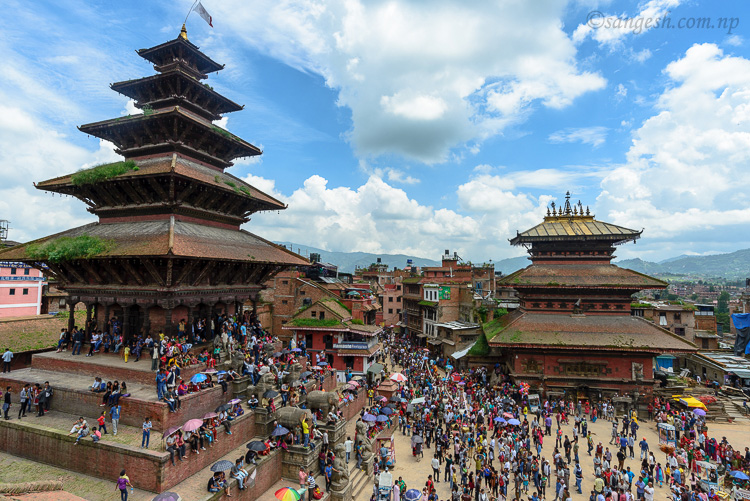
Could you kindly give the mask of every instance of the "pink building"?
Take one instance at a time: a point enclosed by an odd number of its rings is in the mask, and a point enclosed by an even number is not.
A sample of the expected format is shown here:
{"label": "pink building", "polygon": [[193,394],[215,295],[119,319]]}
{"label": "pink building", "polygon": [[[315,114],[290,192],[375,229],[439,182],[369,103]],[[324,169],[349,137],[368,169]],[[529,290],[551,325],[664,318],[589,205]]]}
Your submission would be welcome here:
{"label": "pink building", "polygon": [[0,262],[0,318],[36,315],[41,314],[42,292],[45,280],[40,270],[33,268],[26,264],[14,262]]}

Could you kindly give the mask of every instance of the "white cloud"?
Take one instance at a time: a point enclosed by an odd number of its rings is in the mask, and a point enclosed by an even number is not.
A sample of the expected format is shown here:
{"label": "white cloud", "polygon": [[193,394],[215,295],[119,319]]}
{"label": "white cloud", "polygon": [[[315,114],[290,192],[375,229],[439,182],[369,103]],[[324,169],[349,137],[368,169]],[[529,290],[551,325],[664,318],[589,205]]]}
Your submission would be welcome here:
{"label": "white cloud", "polygon": [[387,176],[388,180],[395,183],[404,184],[416,184],[420,183],[420,179],[412,177],[408,175],[402,171],[395,169],[387,169]]}
{"label": "white cloud", "polygon": [[[624,13],[620,14],[606,14],[596,10],[590,10],[585,23],[579,25],[573,33],[573,40],[577,43],[581,43],[589,37],[601,44],[613,49],[619,47],[624,38],[628,36],[638,36],[652,29],[657,29],[666,17],[670,14],[671,10],[679,6],[682,0],[651,0],[641,5],[639,13],[631,16]],[[640,62],[645,61],[652,54],[647,49],[639,53],[630,55],[643,58]],[[675,26],[678,21],[674,20]]]}
{"label": "white cloud", "polygon": [[326,179],[318,175],[307,178],[301,187],[288,196],[274,193],[274,182],[248,175],[246,180],[258,188],[265,189],[290,205],[280,213],[263,213],[255,215],[245,228],[272,240],[293,241],[333,250],[356,250],[368,252],[406,253],[423,256],[437,256],[448,242],[460,252],[491,244],[475,219],[444,208],[438,209],[423,205],[408,197],[406,192],[390,185],[377,176],[370,176],[365,183],[357,188],[342,187],[330,188]]}
{"label": "white cloud", "polygon": [[728,36],[725,40],[724,43],[735,47],[739,47],[743,45],[744,41],[743,37],[739,35],[736,34]]}
{"label": "white cloud", "polygon": [[714,44],[697,44],[688,49],[683,58],[669,64],[663,72],[670,82],[657,100],[657,113],[645,121],[633,134],[633,142],[627,154],[625,163],[615,168],[603,179],[599,207],[614,222],[635,228],[646,227],[650,241],[656,243],[704,234],[707,230],[720,231],[750,223],[750,171],[746,168],[750,160],[750,60],[726,55]]}
{"label": "white cloud", "polygon": [[422,3],[393,0],[388,2],[291,0],[286,2],[261,1],[249,10],[238,0],[216,3],[211,13],[232,29],[231,37],[242,39],[256,49],[304,71],[323,75],[328,86],[338,90],[338,104],[351,109],[352,128],[347,136],[360,158],[396,153],[428,163],[448,160],[452,147],[465,146],[477,152],[481,141],[524,119],[537,105],[562,109],[583,93],[603,88],[605,81],[600,75],[578,69],[575,45],[562,29],[563,3],[556,2],[503,4],[491,1]]}
{"label": "white cloud", "polygon": [[623,99],[627,96],[628,90],[628,89],[621,83],[617,85],[615,92],[615,96],[618,101],[619,101]]}
{"label": "white cloud", "polygon": [[606,141],[607,127],[594,126],[593,127],[573,128],[567,128],[551,133],[548,139],[554,143],[570,143],[579,142],[583,144],[588,144],[595,147],[602,145]]}

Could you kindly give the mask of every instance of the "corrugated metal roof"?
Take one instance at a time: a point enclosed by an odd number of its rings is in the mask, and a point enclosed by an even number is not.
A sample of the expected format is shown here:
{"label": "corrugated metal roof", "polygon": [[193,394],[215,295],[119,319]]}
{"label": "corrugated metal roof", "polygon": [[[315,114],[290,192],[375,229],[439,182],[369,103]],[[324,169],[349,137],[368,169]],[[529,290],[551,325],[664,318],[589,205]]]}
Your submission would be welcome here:
{"label": "corrugated metal roof", "polygon": [[542,241],[565,240],[604,240],[625,241],[638,239],[641,232],[622,227],[609,223],[594,220],[593,216],[547,216],[542,223],[528,230],[519,233],[511,241],[512,245]]}

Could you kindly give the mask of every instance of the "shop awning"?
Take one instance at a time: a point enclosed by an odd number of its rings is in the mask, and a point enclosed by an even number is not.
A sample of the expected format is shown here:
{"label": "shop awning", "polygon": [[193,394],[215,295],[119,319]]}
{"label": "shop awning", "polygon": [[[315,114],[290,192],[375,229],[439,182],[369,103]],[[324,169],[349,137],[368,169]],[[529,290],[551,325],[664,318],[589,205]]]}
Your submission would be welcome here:
{"label": "shop awning", "polygon": [[684,405],[691,408],[700,408],[707,411],[705,404],[699,400],[693,397],[686,397],[688,396],[682,397],[682,395],[679,399],[675,399]]}
{"label": "shop awning", "polygon": [[435,345],[439,345],[441,344],[441,340],[439,339],[429,339],[426,341],[430,344]]}
{"label": "shop awning", "polygon": [[378,363],[374,363],[367,369],[367,373],[379,374],[383,369],[384,368],[382,364]]}
{"label": "shop awning", "polygon": [[458,360],[459,359],[466,355],[473,345],[473,342],[472,344],[466,347],[466,348],[459,351],[454,352],[451,356],[451,358]]}

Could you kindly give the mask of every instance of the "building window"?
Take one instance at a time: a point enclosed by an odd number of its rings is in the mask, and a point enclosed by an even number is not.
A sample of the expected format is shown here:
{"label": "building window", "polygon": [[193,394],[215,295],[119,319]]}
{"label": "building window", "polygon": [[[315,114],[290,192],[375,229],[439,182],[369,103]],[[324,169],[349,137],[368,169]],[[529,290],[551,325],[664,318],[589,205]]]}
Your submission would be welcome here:
{"label": "building window", "polygon": [[680,323],[681,321],[681,312],[680,314],[679,312],[674,314],[674,319],[675,323]]}
{"label": "building window", "polygon": [[391,296],[388,297],[388,301],[389,303],[393,302],[393,297]]}
{"label": "building window", "polygon": [[288,280],[282,280],[282,285],[288,285]]}
{"label": "building window", "polygon": [[401,291],[402,290],[402,286],[401,285],[397,285],[396,289],[397,291]]}
{"label": "building window", "polygon": [[396,299],[396,302],[400,303],[402,299],[399,295]]}
{"label": "building window", "polygon": [[280,302],[284,305],[288,304],[288,300],[283,300]]}
{"label": "building window", "polygon": [[12,275],[16,275],[16,268],[10,268],[10,274]]}
{"label": "building window", "polygon": [[388,309],[388,313],[391,314],[393,314],[393,309],[391,308],[392,309]]}
{"label": "building window", "polygon": [[675,328],[675,334],[682,336],[685,336],[685,328],[681,328],[677,327],[679,328]]}
{"label": "building window", "polygon": [[325,312],[321,311],[319,315],[319,319],[322,320],[326,319],[325,318]]}
{"label": "building window", "polygon": [[9,295],[15,295],[15,290],[16,289],[13,288],[9,289]]}
{"label": "building window", "polygon": [[287,324],[287,320],[282,320],[281,323],[282,325]]}
{"label": "building window", "polygon": [[29,289],[27,288],[23,288],[22,291],[22,295],[28,295]]}
{"label": "building window", "polygon": [[31,269],[28,268],[24,269],[24,275],[28,275],[27,276],[30,274],[30,270]]}
{"label": "building window", "polygon": [[316,318],[316,312],[314,311],[311,312],[311,317],[314,318]]}
{"label": "building window", "polygon": [[702,348],[704,349],[708,349],[709,347],[709,340],[705,338],[704,338],[700,341],[702,341]]}
{"label": "building window", "polygon": [[401,309],[397,309],[396,312],[398,314],[402,313],[401,312]]}
{"label": "building window", "polygon": [[662,326],[666,326],[667,324],[666,312],[659,312],[659,325]]}
{"label": "building window", "polygon": [[300,295],[305,295],[306,293],[306,291],[302,290],[300,291]]}

